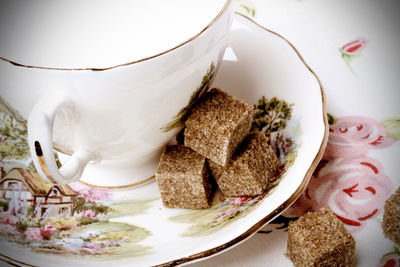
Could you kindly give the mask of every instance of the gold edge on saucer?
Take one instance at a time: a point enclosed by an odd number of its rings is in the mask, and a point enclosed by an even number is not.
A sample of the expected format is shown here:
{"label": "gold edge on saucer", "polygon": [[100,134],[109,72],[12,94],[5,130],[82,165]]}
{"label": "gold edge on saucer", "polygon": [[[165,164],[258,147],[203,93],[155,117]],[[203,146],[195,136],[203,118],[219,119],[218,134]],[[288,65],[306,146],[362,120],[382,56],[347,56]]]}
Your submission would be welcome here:
{"label": "gold edge on saucer", "polygon": [[7,256],[0,253],[0,261],[2,261],[13,266],[24,267],[38,267],[33,265],[32,265],[19,261]]}
{"label": "gold edge on saucer", "polygon": [[266,224],[271,221],[285,211],[303,192],[305,190],[314,171],[322,157],[328,141],[329,130],[329,126],[327,117],[326,98],[325,92],[322,84],[319,78],[316,74],[306,62],[295,46],[283,36],[275,32],[264,27],[245,15],[236,12],[236,14],[247,19],[262,29],[267,31],[277,36],[289,44],[306,67],[316,79],[320,87],[321,94],[324,129],[324,134],[322,142],[316,155],[312,163],[308,169],[304,177],[302,182],[295,192],[285,202],[242,234],[226,243],[214,248],[202,252],[178,259],[154,266],[173,266],[208,257],[239,244],[240,243],[253,235]]}
{"label": "gold edge on saucer", "polygon": [[144,180],[140,181],[136,183],[126,185],[118,186],[105,186],[95,185],[79,180],[79,182],[88,186],[97,188],[102,189],[122,189],[131,188],[143,185],[152,181],[156,178],[155,177],[154,175]]}
{"label": "gold edge on saucer", "polygon": [[[295,192],[282,204],[272,212],[266,216],[242,234],[226,243],[202,252],[185,257],[154,266],[173,266],[186,263],[211,256],[239,244],[240,243],[253,235],[262,227],[285,211],[303,192],[308,184],[313,172],[321,159],[327,144],[329,132],[329,126],[327,118],[326,97],[323,86],[319,78],[316,74],[306,62],[294,45],[283,36],[262,26],[250,18],[236,12],[236,14],[247,19],[262,29],[267,31],[279,37],[291,46],[303,63],[316,79],[319,84],[321,93],[322,107],[324,127],[324,134],[322,142],[316,155],[312,163],[308,169],[304,177],[302,182]],[[36,267],[36,266],[15,260],[0,253],[0,260],[15,266],[23,266]],[[129,185],[120,187],[103,187],[87,184],[88,185],[107,189],[111,188],[113,189],[117,188],[117,189],[129,187],[133,185]],[[155,178],[153,176],[141,182],[149,181]]]}

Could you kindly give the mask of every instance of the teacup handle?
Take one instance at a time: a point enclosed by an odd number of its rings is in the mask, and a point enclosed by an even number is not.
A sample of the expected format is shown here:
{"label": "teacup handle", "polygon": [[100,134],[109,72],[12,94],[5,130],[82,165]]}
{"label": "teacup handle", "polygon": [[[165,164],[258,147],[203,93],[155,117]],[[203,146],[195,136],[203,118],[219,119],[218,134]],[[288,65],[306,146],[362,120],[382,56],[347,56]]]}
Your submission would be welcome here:
{"label": "teacup handle", "polygon": [[97,158],[95,153],[83,150],[79,150],[73,153],[70,159],[59,169],[57,165],[53,148],[53,128],[55,117],[58,112],[66,112],[67,118],[72,120],[75,116],[73,101],[65,97],[49,96],[44,98],[35,105],[28,119],[28,140],[32,159],[36,169],[42,178],[53,184],[64,185],[80,179],[84,169],[89,162]]}

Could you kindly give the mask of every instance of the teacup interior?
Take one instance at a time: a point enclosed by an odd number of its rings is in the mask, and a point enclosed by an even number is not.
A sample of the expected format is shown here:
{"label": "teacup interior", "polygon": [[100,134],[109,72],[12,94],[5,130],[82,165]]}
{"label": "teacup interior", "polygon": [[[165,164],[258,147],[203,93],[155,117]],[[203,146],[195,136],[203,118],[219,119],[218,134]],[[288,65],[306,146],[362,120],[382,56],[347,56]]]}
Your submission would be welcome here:
{"label": "teacup interior", "polygon": [[223,9],[227,0],[170,0],[166,1],[154,0],[130,0],[64,1],[39,0],[26,2],[10,1],[0,4],[0,22],[2,26],[0,30],[0,56],[25,65],[59,68],[103,68],[131,62],[156,55],[172,48],[186,41],[199,33],[211,23]]}

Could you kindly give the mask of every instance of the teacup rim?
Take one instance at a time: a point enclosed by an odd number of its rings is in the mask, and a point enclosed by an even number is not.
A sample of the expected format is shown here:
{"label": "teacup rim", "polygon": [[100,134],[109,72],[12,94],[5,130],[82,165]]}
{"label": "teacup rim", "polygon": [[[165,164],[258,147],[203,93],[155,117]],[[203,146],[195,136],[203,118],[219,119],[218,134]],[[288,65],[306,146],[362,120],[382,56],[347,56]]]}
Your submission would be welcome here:
{"label": "teacup rim", "polygon": [[65,71],[104,71],[114,69],[121,67],[132,65],[153,59],[154,58],[164,55],[173,51],[195,40],[200,36],[219,20],[222,16],[227,10],[229,6],[234,0],[226,0],[224,5],[215,18],[206,26],[199,32],[195,35],[175,46],[162,52],[156,54],[151,56],[146,57],[136,60],[107,67],[98,68],[96,67],[69,68],[57,67],[50,67],[24,64],[8,59],[4,57],[0,56],[0,60],[11,64],[15,66],[20,67],[32,69],[52,70]]}

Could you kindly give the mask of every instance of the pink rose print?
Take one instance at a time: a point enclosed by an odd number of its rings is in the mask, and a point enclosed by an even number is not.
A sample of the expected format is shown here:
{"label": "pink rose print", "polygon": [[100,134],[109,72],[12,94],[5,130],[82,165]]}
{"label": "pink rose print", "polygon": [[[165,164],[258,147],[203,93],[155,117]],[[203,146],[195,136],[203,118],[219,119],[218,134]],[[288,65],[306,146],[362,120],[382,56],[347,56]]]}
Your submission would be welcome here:
{"label": "pink rose print", "polygon": [[349,55],[360,55],[361,53],[365,48],[368,42],[367,40],[363,38],[360,38],[348,43],[341,47],[341,51],[346,54]]}
{"label": "pink rose print", "polygon": [[14,226],[13,226],[9,224],[0,224],[0,233],[4,233],[15,236],[19,236],[20,234],[21,233],[17,231]]}
{"label": "pink rose print", "polygon": [[387,267],[400,267],[400,256],[398,256],[396,255],[391,258],[388,259],[381,265],[378,266]]}
{"label": "pink rose print", "polygon": [[350,117],[342,117],[337,119],[334,124],[329,126],[329,136],[328,145],[325,152],[324,157],[328,159],[346,157],[353,157],[365,154],[371,149],[378,149],[387,147],[393,144],[396,140],[386,135],[386,128],[376,120],[364,117]]}
{"label": "pink rose print", "polygon": [[16,222],[15,217],[7,212],[1,212],[0,215],[0,224],[8,224],[14,226]]}
{"label": "pink rose print", "polygon": [[93,219],[96,218],[97,214],[93,211],[89,209],[88,209],[86,210],[85,210],[80,213],[83,216],[81,217],[89,218]]}
{"label": "pink rose print", "polygon": [[42,237],[46,238],[50,238],[57,229],[51,225],[45,225],[45,227],[41,229],[40,228],[40,233]]}
{"label": "pink rose print", "polygon": [[376,266],[381,267],[400,267],[400,255],[397,247],[395,247],[393,252],[387,254],[383,256],[380,260],[380,263]]}
{"label": "pink rose print", "polygon": [[86,199],[86,201],[91,202],[95,202],[108,199],[111,197],[111,192],[104,190],[92,187],[79,182],[75,182],[68,185],[75,191],[78,192],[78,196]]}
{"label": "pink rose print", "polygon": [[341,53],[341,55],[345,62],[348,67],[353,74],[356,74],[350,64],[352,60],[360,56],[362,51],[364,50],[367,45],[368,41],[364,38],[360,38],[346,44],[339,49]]}
{"label": "pink rose print", "polygon": [[240,197],[236,197],[230,202],[235,205],[239,205],[248,201],[251,200],[252,197],[246,196],[238,196]]}
{"label": "pink rose print", "polygon": [[79,249],[80,251],[88,254],[94,254],[98,253],[99,250],[104,249],[104,245],[101,243],[90,243],[92,244],[88,244],[83,247]]}
{"label": "pink rose print", "polygon": [[380,149],[392,145],[396,140],[388,136],[387,131],[384,125],[371,118],[349,116],[338,118],[329,128],[330,133],[327,147],[323,158],[317,167],[305,191],[293,205],[285,215],[291,217],[300,216],[309,211],[314,211],[328,205],[339,219],[343,221],[350,231],[356,232],[363,228],[368,220],[377,216],[382,212],[385,201],[394,188],[391,181],[383,172],[383,167],[379,162],[367,156],[370,149]]}
{"label": "pink rose print", "polygon": [[350,231],[355,232],[362,229],[368,219],[375,217],[383,211],[385,200],[392,190],[393,186],[389,178],[383,174],[381,164],[375,160],[366,156],[357,158],[342,158],[329,161],[325,160],[321,162],[320,168],[315,172],[307,188],[296,204],[292,209],[292,215],[298,212],[297,217],[308,211],[316,211],[325,206],[329,206],[340,220],[348,227]]}
{"label": "pink rose print", "polygon": [[43,238],[43,236],[41,234],[41,229],[39,228],[27,228],[25,232],[26,240],[29,241],[34,242],[38,242],[42,240]]}

